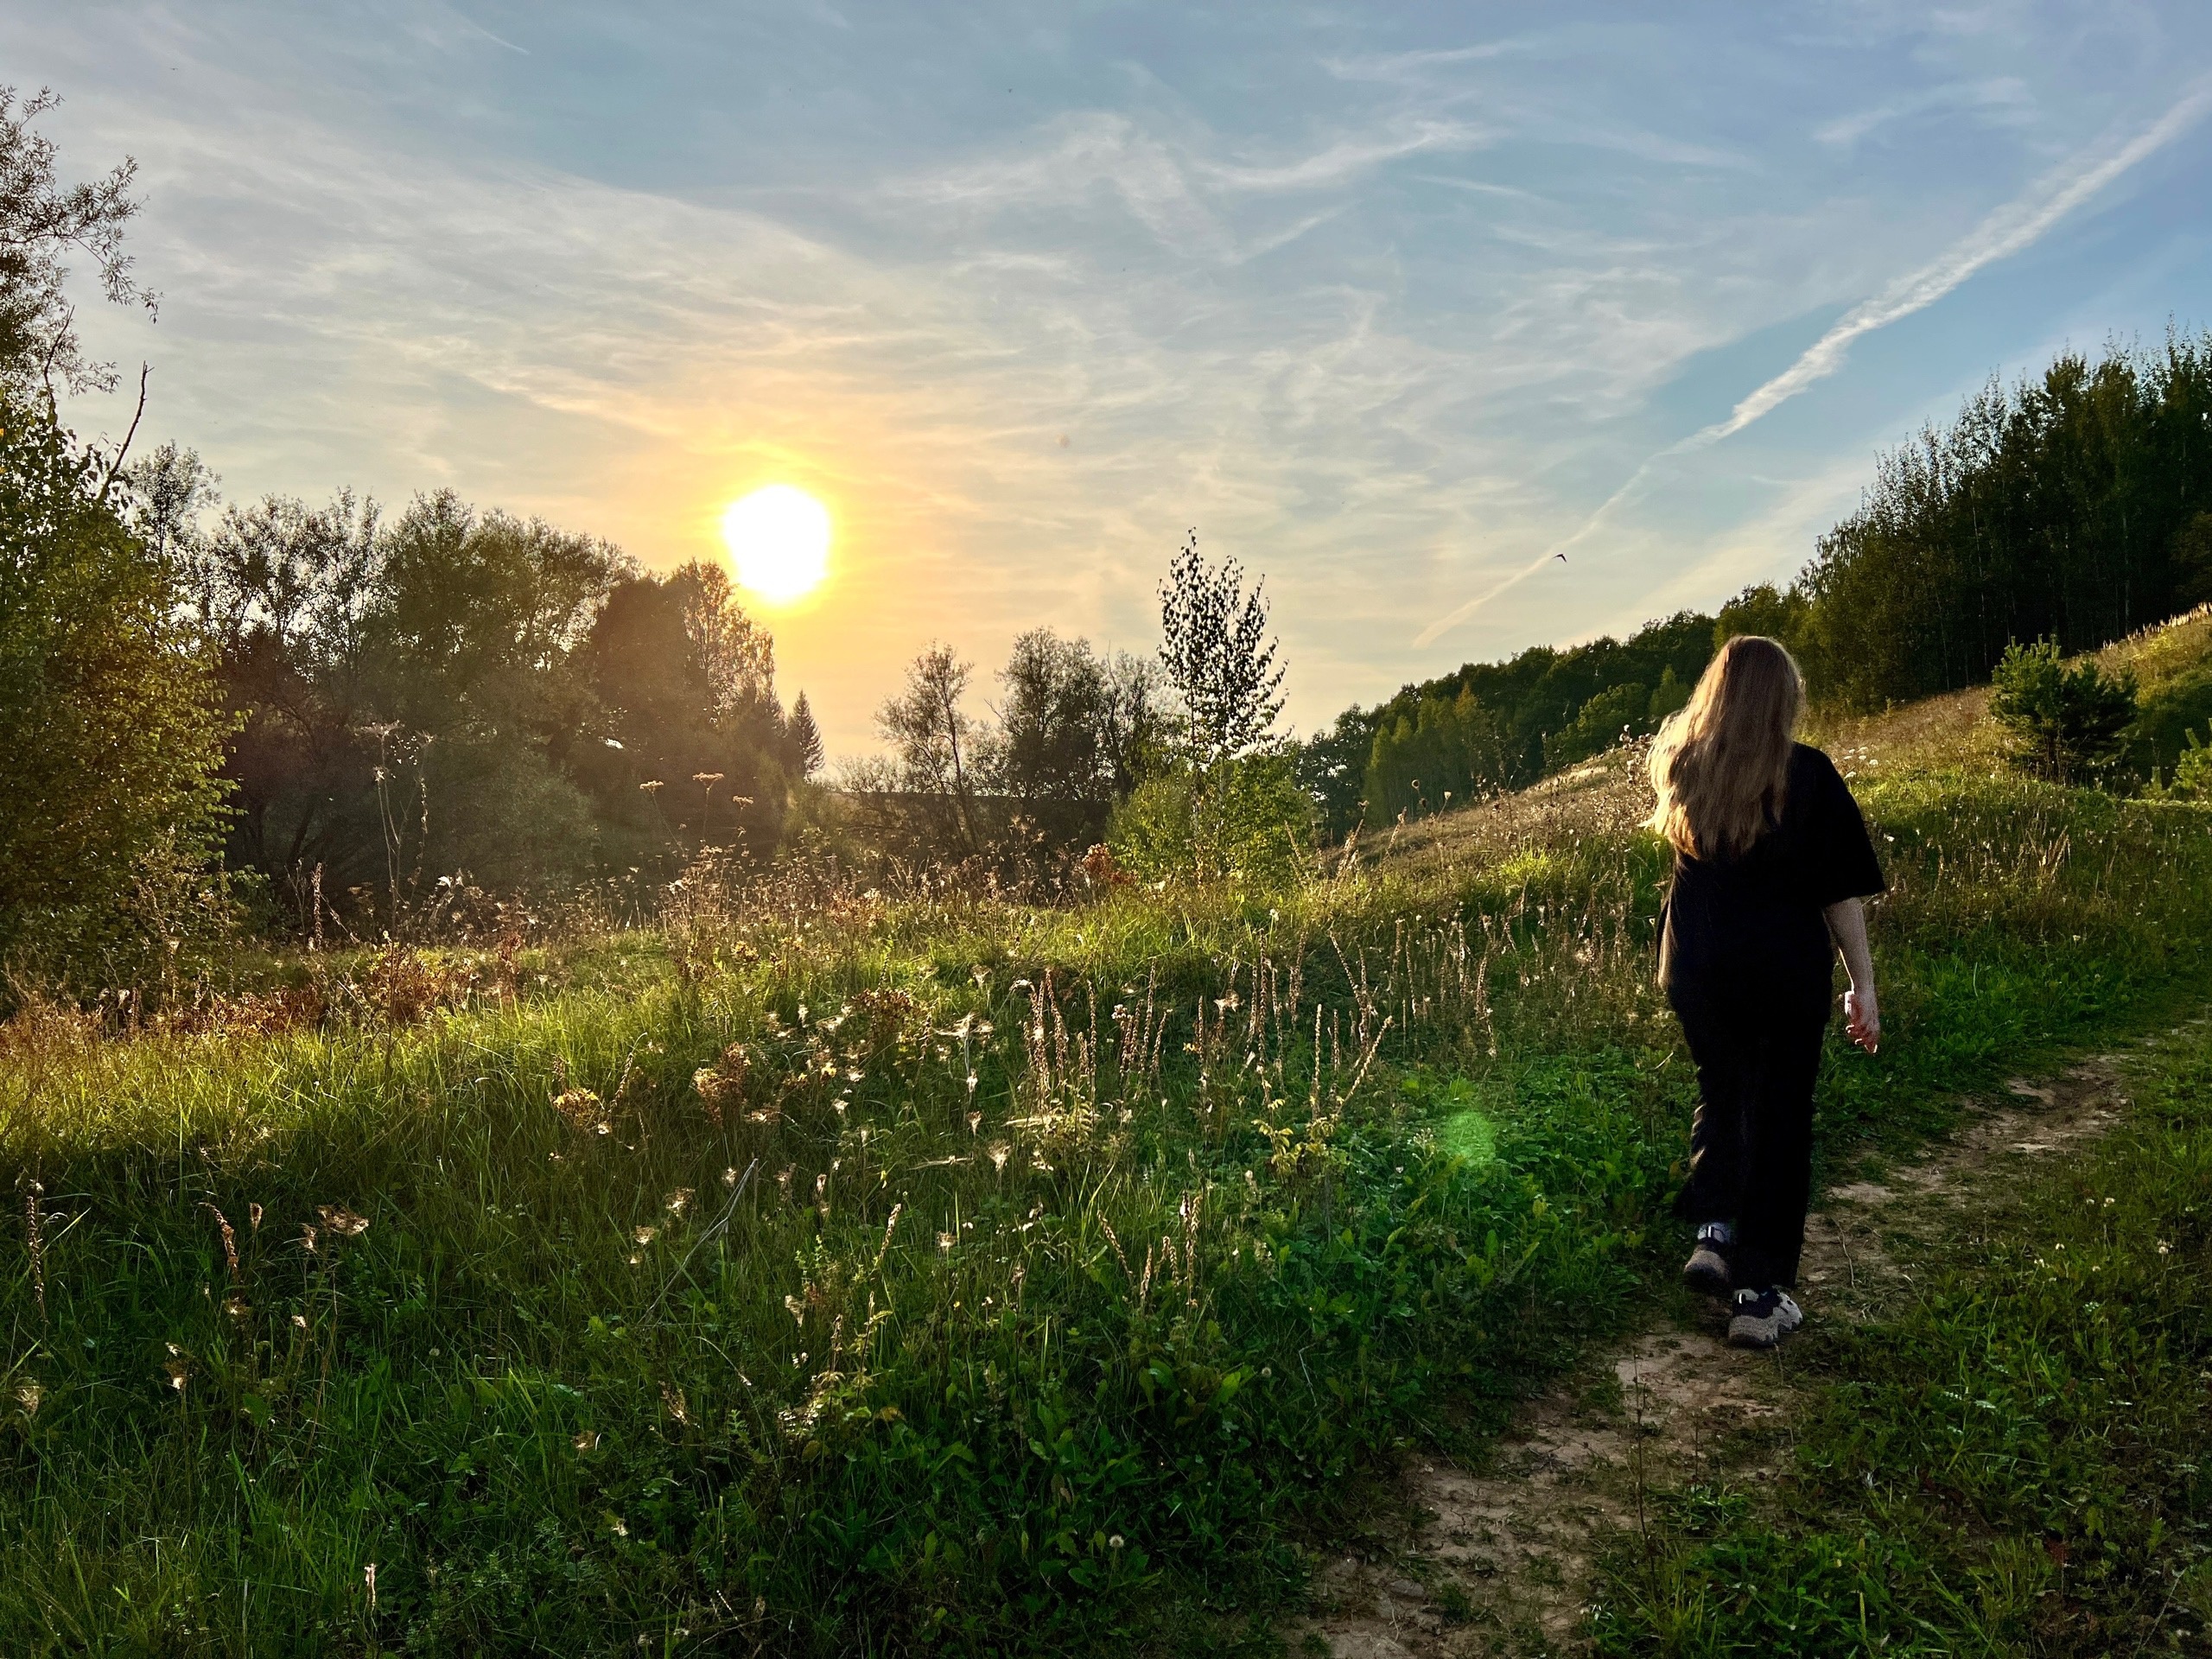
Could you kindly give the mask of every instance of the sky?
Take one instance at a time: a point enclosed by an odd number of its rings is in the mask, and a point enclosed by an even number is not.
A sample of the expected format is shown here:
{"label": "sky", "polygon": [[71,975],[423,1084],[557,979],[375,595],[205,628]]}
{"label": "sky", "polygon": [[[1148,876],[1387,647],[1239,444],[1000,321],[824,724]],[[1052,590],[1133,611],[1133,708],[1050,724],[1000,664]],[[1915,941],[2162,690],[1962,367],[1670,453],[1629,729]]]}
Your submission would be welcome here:
{"label": "sky", "polygon": [[[723,556],[717,524],[729,501],[768,482],[814,493],[836,524],[831,578],[804,602],[757,607],[776,636],[783,696],[806,690],[833,753],[861,753],[906,661],[938,639],[978,664],[979,702],[1014,635],[1038,626],[1141,652],[1157,641],[1156,582],[1184,536],[1263,576],[1289,672],[1286,723],[1301,733],[1465,661],[1586,639],[1795,574],[1893,447],[1987,380],[2038,371],[2054,354],[2212,326],[2212,8],[2198,3],[1461,4],[578,4],[530,0],[143,3],[0,0],[0,79],[64,97],[43,123],[72,177],[135,156],[146,207],[130,238],[158,320],[81,299],[86,335],[100,355],[154,367],[143,433],[197,448],[233,499],[356,488],[394,506],[433,488],[611,538],[652,569]],[[116,397],[72,410],[80,430],[120,432],[130,410]]]}

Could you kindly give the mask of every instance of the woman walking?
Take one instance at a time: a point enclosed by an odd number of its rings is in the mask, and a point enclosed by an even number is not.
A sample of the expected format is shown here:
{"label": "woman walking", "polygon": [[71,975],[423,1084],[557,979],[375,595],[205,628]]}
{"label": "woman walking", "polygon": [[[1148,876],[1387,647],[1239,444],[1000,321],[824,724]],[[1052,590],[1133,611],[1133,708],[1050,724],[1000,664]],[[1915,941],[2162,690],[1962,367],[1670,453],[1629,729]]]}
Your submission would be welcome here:
{"label": "woman walking", "polygon": [[1848,1035],[1871,1055],[1879,1045],[1879,1015],[1860,899],[1885,891],[1884,879],[1856,803],[1827,755],[1793,739],[1804,705],[1802,676],[1787,650],[1770,639],[1739,635],[1723,645],[1698,683],[1688,705],[1663,726],[1649,758],[1657,804],[1650,823],[1673,845],[1675,867],[1662,930],[1661,982],[1680,1018],[1696,1069],[1699,1091],[1684,1210],[1699,1231],[1684,1278],[1694,1288],[1732,1298],[1729,1338],[1736,1345],[1770,1348],[1803,1319],[1793,1297],[1808,1203],[1813,1092],[1829,1009],[1834,952],[1840,950],[1851,985],[1843,1000]]}

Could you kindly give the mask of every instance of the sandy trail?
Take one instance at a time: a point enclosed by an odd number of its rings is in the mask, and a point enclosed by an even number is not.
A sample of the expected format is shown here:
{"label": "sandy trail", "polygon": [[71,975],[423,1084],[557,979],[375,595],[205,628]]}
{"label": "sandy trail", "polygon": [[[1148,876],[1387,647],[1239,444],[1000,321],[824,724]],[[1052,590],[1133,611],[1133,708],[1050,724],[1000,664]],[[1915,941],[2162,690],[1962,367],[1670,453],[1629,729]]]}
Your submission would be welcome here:
{"label": "sandy trail", "polygon": [[[1362,1548],[1326,1563],[1314,1583],[1313,1613],[1287,1631],[1291,1651],[1351,1659],[1401,1659],[1401,1656],[1562,1655],[1576,1652],[1593,1558],[1608,1537],[1637,1525],[1643,1492],[1710,1473],[1741,1478],[1778,1461],[1787,1447],[1792,1389],[1787,1344],[1777,1355],[1732,1350],[1725,1344],[1726,1317],[1718,1303],[1700,1306],[1693,1325],[1650,1331],[1568,1376],[1529,1405],[1480,1473],[1429,1453],[1415,1455],[1400,1469]],[[1997,1101],[1980,1102],[1954,1137],[1881,1183],[1861,1182],[1827,1192],[1808,1224],[1801,1295],[1809,1320],[1867,1318],[1907,1284],[1882,1247],[1882,1232],[1971,1204],[1975,1186],[2031,1161],[2041,1163],[2107,1130],[2126,1109],[2116,1056],[2103,1056],[2050,1079],[2012,1079]]]}

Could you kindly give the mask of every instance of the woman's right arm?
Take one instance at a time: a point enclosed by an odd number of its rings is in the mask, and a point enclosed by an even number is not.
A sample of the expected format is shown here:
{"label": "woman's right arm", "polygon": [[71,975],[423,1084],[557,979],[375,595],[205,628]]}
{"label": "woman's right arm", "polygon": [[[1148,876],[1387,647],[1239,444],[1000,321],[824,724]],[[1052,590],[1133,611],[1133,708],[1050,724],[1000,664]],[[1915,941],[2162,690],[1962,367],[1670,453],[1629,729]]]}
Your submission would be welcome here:
{"label": "woman's right arm", "polygon": [[1880,1035],[1879,1012],[1862,902],[1853,897],[1827,907],[1824,913],[1832,938],[1842,956],[1852,988],[1843,997],[1848,1036],[1871,1054],[1878,1051]]}

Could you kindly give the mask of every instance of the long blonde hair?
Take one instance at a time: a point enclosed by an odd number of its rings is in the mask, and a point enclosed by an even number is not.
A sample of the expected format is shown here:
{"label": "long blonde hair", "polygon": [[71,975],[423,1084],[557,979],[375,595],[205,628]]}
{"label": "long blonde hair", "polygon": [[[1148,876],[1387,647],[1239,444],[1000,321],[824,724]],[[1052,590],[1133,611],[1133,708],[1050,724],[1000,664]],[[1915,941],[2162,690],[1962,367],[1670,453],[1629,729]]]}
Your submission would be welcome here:
{"label": "long blonde hair", "polygon": [[1681,853],[1694,857],[1732,857],[1746,850],[1781,817],[1793,739],[1805,702],[1802,674],[1789,652],[1774,639],[1745,635],[1727,639],[1704,671],[1687,705],[1662,725],[1649,755],[1649,773],[1657,799],[1649,823]]}

